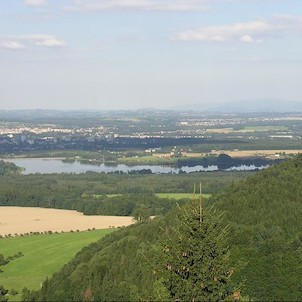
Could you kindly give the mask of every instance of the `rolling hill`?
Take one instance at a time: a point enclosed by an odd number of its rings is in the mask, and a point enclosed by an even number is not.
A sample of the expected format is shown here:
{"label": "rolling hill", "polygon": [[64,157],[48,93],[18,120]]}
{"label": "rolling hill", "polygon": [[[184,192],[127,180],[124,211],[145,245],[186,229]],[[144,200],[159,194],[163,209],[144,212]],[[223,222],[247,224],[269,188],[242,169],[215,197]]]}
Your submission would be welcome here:
{"label": "rolling hill", "polygon": [[[257,301],[301,301],[302,246],[302,155],[297,158],[260,172],[238,183],[230,186],[220,194],[211,198],[205,208],[206,213],[211,206],[218,211],[224,212],[222,225],[229,225],[229,232],[228,241],[231,265],[235,273],[232,277],[230,288],[239,288],[243,297]],[[150,255],[150,246],[160,246],[161,242],[171,235],[167,230],[179,228],[178,212],[174,210],[167,217],[139,223],[114,233],[87,247],[50,279],[44,282],[42,290],[31,294],[26,299],[35,299],[44,301],[67,300],[73,301],[81,299],[88,301],[97,300],[133,301],[142,300],[150,300],[158,285],[152,269],[155,259]]]}

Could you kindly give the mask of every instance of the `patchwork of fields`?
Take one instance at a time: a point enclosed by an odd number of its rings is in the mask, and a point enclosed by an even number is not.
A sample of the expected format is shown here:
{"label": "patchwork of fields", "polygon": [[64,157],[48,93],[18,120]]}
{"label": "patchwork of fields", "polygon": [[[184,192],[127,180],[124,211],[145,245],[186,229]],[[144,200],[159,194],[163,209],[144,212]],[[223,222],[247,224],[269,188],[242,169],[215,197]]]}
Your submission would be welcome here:
{"label": "patchwork of fields", "polygon": [[[0,267],[0,284],[9,290],[10,295],[8,296],[10,301],[21,301],[22,289],[25,287],[31,290],[40,288],[43,281],[57,271],[65,264],[69,261],[84,247],[93,242],[97,241],[107,234],[114,231],[115,228],[127,226],[135,222],[132,217],[118,216],[86,216],[76,211],[27,207],[3,207],[0,207],[0,235],[4,237],[0,239],[0,252],[5,258],[12,257],[17,254],[21,255],[7,264]],[[172,198],[177,199],[188,198],[192,198],[192,193],[165,193],[156,195],[161,198]],[[42,234],[32,234],[38,232]],[[15,291],[14,295],[10,294]]]}

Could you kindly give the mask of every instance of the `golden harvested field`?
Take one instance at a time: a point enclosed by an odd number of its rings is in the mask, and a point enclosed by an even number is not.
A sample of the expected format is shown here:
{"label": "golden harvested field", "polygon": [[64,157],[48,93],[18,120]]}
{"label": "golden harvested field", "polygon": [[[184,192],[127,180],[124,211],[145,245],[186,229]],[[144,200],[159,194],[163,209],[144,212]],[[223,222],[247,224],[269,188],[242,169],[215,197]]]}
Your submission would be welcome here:
{"label": "golden harvested field", "polygon": [[241,157],[260,156],[271,156],[280,154],[284,153],[285,154],[295,154],[302,153],[302,150],[242,150],[234,151],[228,150],[224,150],[222,151],[218,151],[210,153],[213,154],[222,154],[220,153],[226,154],[232,157]]}
{"label": "golden harvested field", "polygon": [[227,134],[232,132],[236,132],[231,128],[214,128],[212,129],[206,129],[205,132],[208,133],[214,133]]}
{"label": "golden harvested field", "polygon": [[49,231],[56,232],[76,230],[82,231],[95,228],[96,229],[104,229],[112,227],[118,227],[127,226],[133,223],[133,217],[113,216],[86,216],[76,211],[68,210],[49,209],[26,207],[0,207],[0,235],[15,234],[22,234],[32,232],[42,232]]}
{"label": "golden harvested field", "polygon": [[[184,156],[187,157],[203,157],[207,155],[213,155],[226,154],[232,157],[242,157],[261,156],[266,157],[270,156],[274,156],[280,154],[285,154],[290,155],[288,154],[295,155],[301,153],[302,153],[302,149],[298,149],[300,150],[233,150],[235,151],[229,150],[219,150],[213,151],[209,153],[188,153]],[[154,154],[154,156],[164,156],[164,154]]]}

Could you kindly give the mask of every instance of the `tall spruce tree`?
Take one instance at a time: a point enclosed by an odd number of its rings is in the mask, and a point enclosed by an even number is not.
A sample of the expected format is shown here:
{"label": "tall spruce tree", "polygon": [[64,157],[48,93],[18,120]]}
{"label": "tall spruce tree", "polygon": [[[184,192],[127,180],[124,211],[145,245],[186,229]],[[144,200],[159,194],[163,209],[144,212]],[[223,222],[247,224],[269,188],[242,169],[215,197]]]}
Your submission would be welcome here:
{"label": "tall spruce tree", "polygon": [[184,301],[219,301],[229,299],[233,300],[239,298],[239,291],[233,293],[229,284],[230,278],[232,271],[229,266],[229,254],[227,244],[226,244],[228,232],[227,228],[223,227],[221,221],[221,215],[212,208],[207,211],[203,211],[202,207],[195,200],[183,207],[179,207],[178,211],[176,227],[165,230],[167,239],[161,242],[161,245],[157,249],[157,264],[154,272],[157,279],[154,285],[154,289],[155,299],[161,300]]}

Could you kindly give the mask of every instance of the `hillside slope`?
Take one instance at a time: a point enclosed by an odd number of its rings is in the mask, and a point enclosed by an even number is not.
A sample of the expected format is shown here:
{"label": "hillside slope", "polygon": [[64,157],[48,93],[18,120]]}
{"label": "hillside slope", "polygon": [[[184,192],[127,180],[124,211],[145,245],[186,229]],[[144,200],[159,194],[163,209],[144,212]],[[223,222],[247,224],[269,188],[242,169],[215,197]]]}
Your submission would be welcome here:
{"label": "hillside slope", "polygon": [[210,201],[225,212],[225,221],[232,226],[232,234],[230,244],[232,248],[232,259],[241,259],[241,272],[236,276],[245,282],[245,291],[249,296],[259,300],[284,300],[288,301],[301,300],[302,249],[302,155],[294,159],[256,174],[248,179],[230,187]]}
{"label": "hillside slope", "polygon": [[[221,194],[211,199],[209,203],[219,210],[224,211],[224,223],[230,226],[231,232],[229,242],[231,249],[231,258],[235,268],[233,284],[241,283],[242,294],[258,301],[288,301],[301,300],[302,246],[302,155],[295,159],[258,173],[236,185],[232,185]],[[44,283],[43,288],[38,294],[40,300],[79,300],[126,301],[149,300],[152,295],[154,279],[147,260],[142,253],[144,245],[159,242],[166,234],[162,231],[168,225],[172,226],[176,224],[175,214],[171,213],[164,219],[159,218],[152,221],[135,225],[110,235],[97,243],[86,248],[58,273]]]}
{"label": "hillside slope", "polygon": [[184,206],[175,208],[165,219],[159,218],[139,223],[131,227],[121,230],[86,248],[58,273],[44,283],[41,291],[28,296],[25,300],[30,301],[37,299],[41,301],[160,301],[206,301],[210,300],[217,301],[232,295],[234,290],[230,283],[230,272],[228,247],[226,243],[227,231],[221,222],[221,215],[212,208],[204,212],[202,224],[200,221],[199,204],[191,201]]}
{"label": "hillside slope", "polygon": [[[150,300],[152,296],[153,280],[151,272],[142,251],[142,244],[154,243],[159,237],[161,231],[160,227],[164,225],[164,221],[155,219],[155,220],[134,225],[115,232],[111,236],[107,236],[98,242],[90,245],[82,250],[70,263],[65,266],[49,280],[45,281],[42,289],[38,294],[38,301],[79,301],[84,300],[88,301],[92,300],[97,301],[127,301]],[[31,301],[37,298],[36,294],[32,296],[27,297],[27,301]]]}

